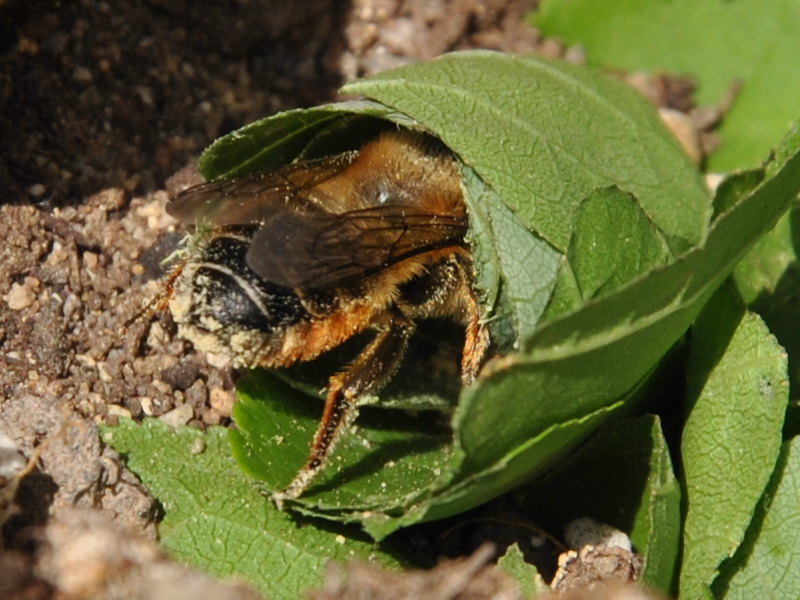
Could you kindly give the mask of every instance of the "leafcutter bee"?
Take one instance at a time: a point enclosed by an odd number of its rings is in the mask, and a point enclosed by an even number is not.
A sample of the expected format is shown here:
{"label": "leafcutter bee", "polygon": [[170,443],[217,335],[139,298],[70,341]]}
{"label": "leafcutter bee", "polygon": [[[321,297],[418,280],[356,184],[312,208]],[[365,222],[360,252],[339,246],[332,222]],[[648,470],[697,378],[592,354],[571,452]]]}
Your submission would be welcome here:
{"label": "leafcutter bee", "polygon": [[464,240],[468,225],[458,165],[453,156],[435,138],[408,130],[383,133],[356,151],[300,162],[242,178],[205,183],[182,192],[170,204],[168,211],[178,219],[206,230],[171,277],[167,299],[180,336],[192,342],[198,350],[229,354],[234,366],[279,368],[315,358],[368,329],[375,334],[353,362],[329,378],[323,415],[312,441],[308,460],[287,488],[273,496],[278,503],[299,496],[324,466],[338,437],[356,419],[358,396],[378,391],[394,375],[419,319],[447,316],[463,324],[466,330],[461,365],[462,381],[470,384],[475,378],[490,341],[481,320],[478,301],[472,287],[473,269],[469,248]]}

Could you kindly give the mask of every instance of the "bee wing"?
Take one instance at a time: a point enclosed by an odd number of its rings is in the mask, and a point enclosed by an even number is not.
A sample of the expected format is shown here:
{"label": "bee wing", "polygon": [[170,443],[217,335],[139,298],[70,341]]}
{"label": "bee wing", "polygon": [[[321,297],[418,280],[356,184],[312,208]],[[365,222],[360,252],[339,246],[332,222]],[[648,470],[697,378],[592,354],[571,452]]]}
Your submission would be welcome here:
{"label": "bee wing", "polygon": [[235,179],[214,181],[198,185],[182,192],[166,206],[168,213],[182,222],[188,224],[205,224],[216,227],[262,223],[278,212],[289,209],[302,210],[302,201],[306,198],[304,192],[338,174],[355,160],[357,153],[348,152],[342,154],[315,160],[306,161]]}
{"label": "bee wing", "polygon": [[348,285],[408,258],[437,249],[462,243],[467,230],[466,216],[431,214],[416,207],[396,205],[383,205],[339,214],[323,214],[305,215],[289,212],[278,213],[263,224],[253,237],[246,259],[250,268],[262,278],[280,286],[303,289],[321,289]]}

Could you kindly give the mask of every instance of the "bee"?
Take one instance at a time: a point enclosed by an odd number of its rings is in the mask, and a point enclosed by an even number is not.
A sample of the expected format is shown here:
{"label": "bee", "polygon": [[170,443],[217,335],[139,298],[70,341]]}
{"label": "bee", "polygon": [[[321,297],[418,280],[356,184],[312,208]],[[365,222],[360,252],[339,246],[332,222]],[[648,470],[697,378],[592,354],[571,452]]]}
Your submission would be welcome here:
{"label": "bee", "polygon": [[287,488],[272,495],[276,503],[299,497],[325,465],[339,436],[356,420],[358,397],[378,391],[395,374],[419,320],[436,317],[452,318],[466,328],[460,369],[463,383],[473,383],[490,342],[473,285],[473,265],[465,237],[468,225],[458,162],[440,142],[428,135],[407,131],[384,132],[358,150],[317,159],[307,160],[237,179],[214,181],[187,189],[171,201],[167,211],[181,221],[205,230],[173,273],[168,284],[167,301],[180,337],[193,343],[199,351],[227,354],[236,368],[280,368],[316,358],[362,332],[371,331],[375,334],[352,362],[329,378],[322,418],[313,437],[307,461]]}

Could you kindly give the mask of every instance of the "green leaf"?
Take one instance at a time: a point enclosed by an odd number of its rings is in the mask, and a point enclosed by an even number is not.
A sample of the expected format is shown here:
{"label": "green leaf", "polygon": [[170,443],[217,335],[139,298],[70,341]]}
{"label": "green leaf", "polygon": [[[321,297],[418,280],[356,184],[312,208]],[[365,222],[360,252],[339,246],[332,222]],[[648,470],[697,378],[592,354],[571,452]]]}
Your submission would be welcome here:
{"label": "green leaf", "polygon": [[[796,308],[800,299],[800,262],[797,250],[800,245],[800,208],[796,204],[785,214],[774,228],[760,240],[736,268],[733,278],[738,289],[749,306],[762,317],[771,331],[788,353],[789,361],[790,389],[794,398],[800,388],[800,331],[796,325]],[[785,155],[800,137],[800,128],[795,127],[776,153],[779,158]]]}
{"label": "green leaf", "polygon": [[796,250],[800,244],[800,209],[796,206],[783,216],[774,229],[762,238],[759,242],[737,267],[733,277],[736,285],[751,308],[760,315],[789,355],[789,369],[791,385],[794,396],[800,387],[800,331],[797,326],[797,307],[800,300],[800,264]]}
{"label": "green leaf", "polygon": [[216,140],[202,154],[197,167],[207,180],[240,176],[287,164],[296,159],[309,158],[335,154],[355,147],[374,134],[381,127],[382,119],[391,119],[399,124],[414,126],[413,121],[376,103],[364,101],[355,101],[303,109],[291,110],[252,123]]}
{"label": "green leaf", "polygon": [[713,203],[714,205],[714,212],[712,220],[717,218],[721,214],[730,209],[744,197],[755,189],[763,180],[765,176],[765,169],[763,167],[746,171],[738,172],[728,175],[717,187]]}
{"label": "green leaf", "polygon": [[740,299],[728,288],[723,288],[710,301],[692,330],[692,345],[687,372],[690,412],[684,427],[681,445],[685,480],[687,509],[684,532],[684,551],[680,585],[681,597],[693,598],[713,582],[723,561],[732,556],[741,543],[776,463],[782,439],[782,429],[788,398],[786,355],[758,316],[746,311]]}
{"label": "green leaf", "polygon": [[[672,346],[683,335],[710,296],[759,237],[768,231],[790,204],[800,185],[800,155],[794,155],[774,170],[775,175],[718,217],[704,244],[685,253],[667,265],[638,276],[604,296],[592,300],[571,313],[541,325],[533,334],[520,340],[520,350],[487,365],[477,385],[462,392],[452,421],[453,439],[439,432],[427,446],[404,445],[399,440],[389,442],[391,460],[383,454],[381,432],[391,432],[393,416],[358,421],[360,438],[346,435],[329,472],[292,506],[301,511],[344,521],[358,520],[374,537],[382,537],[402,526],[458,513],[496,496],[541,473],[581,441],[624,404]],[[308,421],[305,441],[277,446],[268,440],[252,444],[246,439],[238,453],[243,462],[254,456],[269,455],[275,464],[298,465],[314,426]],[[406,439],[429,437],[429,417],[405,428]],[[270,400],[259,405],[267,412],[253,424],[276,419]],[[362,452],[365,444],[378,454],[372,459]],[[240,430],[257,430],[261,425],[240,424]],[[397,471],[380,468],[390,462]],[[278,427],[293,427],[277,419]],[[396,379],[402,386],[402,371]]]}
{"label": "green leaf", "polygon": [[[751,309],[759,314],[787,352],[789,359],[790,388],[795,398],[800,387],[800,330],[796,325],[796,308],[800,299],[800,262],[797,250],[800,245],[800,207],[795,203],[770,232],[762,238],[737,266],[732,277],[738,290]],[[757,172],[750,172],[729,177],[721,186],[742,188],[741,180],[750,180],[752,186],[759,172],[763,178],[764,169]],[[800,137],[800,128],[795,127],[790,133],[785,142],[777,151],[778,156],[784,155],[788,146]]]}
{"label": "green leaf", "polygon": [[587,301],[608,294],[642,273],[667,263],[672,256],[665,238],[646,216],[635,198],[614,187],[596,189],[580,206],[574,218],[572,239],[544,317],[547,320],[571,311]]}
{"label": "green leaf", "polygon": [[567,257],[583,300],[587,301],[610,293],[640,274],[666,264],[672,257],[665,239],[643,211],[636,198],[613,187],[597,190],[582,203],[578,212]]}
{"label": "green leaf", "polygon": [[[331,462],[303,497],[304,504],[312,504],[321,514],[330,509],[370,511],[370,515],[361,515],[365,520],[380,523],[390,514],[409,502],[434,483],[449,460],[450,437],[444,422],[427,412],[415,416],[403,411],[370,409],[365,407],[356,427],[343,437]],[[252,476],[264,481],[268,490],[284,489],[308,457],[309,444],[321,416],[323,403],[291,388],[266,371],[251,371],[238,385],[239,401],[233,410],[238,429],[230,431],[234,454]]]}
{"label": "green leaf", "polygon": [[730,563],[726,564],[722,576],[714,585],[715,596],[727,600],[748,600],[754,598],[768,597],[777,600],[793,600],[800,597],[800,537],[796,534],[800,529],[800,507],[797,500],[800,487],[800,439],[795,439],[783,445],[776,470],[761,503],[745,542]]}
{"label": "green leaf", "polygon": [[533,565],[525,562],[523,554],[518,545],[516,543],[508,547],[505,553],[497,562],[497,566],[516,581],[523,600],[532,600],[539,596],[549,591],[549,588]]}
{"label": "green leaf", "polygon": [[[587,433],[584,420],[601,416],[599,411],[610,410],[634,390],[688,328],[705,303],[755,241],[769,229],[790,204],[800,184],[800,154],[796,154],[773,177],[717,219],[704,246],[689,251],[670,264],[635,279],[612,294],[603,297],[562,318],[546,323],[522,344],[522,351],[488,364],[478,385],[463,392],[453,421],[458,447],[453,457],[461,462],[447,492],[435,496],[429,511],[440,516],[455,512],[510,488],[542,470],[554,456],[556,449],[549,445],[549,433],[557,432],[562,451],[581,440]],[[587,429],[599,425],[599,417]],[[509,418],[514,413],[526,418]]]}
{"label": "green leaf", "polygon": [[563,253],[571,238],[572,215],[579,203],[596,188],[615,185],[637,197],[645,213],[670,240],[674,249],[699,242],[707,228],[708,197],[698,173],[665,129],[651,107],[626,85],[595,71],[545,59],[476,51],[450,54],[434,60],[384,72],[344,86],[344,93],[363,94],[416,120],[439,137],[494,190],[525,225]]}
{"label": "green leaf", "polygon": [[569,43],[581,43],[591,63],[628,71],[643,69],[693,75],[699,82],[698,101],[703,104],[718,104],[736,80],[744,84],[721,128],[722,146],[709,160],[710,170],[724,171],[757,165],[789,123],[798,117],[797,99],[800,95],[800,71],[796,67],[796,59],[800,51],[800,5],[793,0],[772,0],[766,4],[760,0],[708,0],[700,2],[693,0],[630,0],[623,2],[612,0],[544,0],[534,21],[545,35],[559,36]]}
{"label": "green leaf", "polygon": [[[476,283],[479,290],[483,291],[482,303],[486,314],[492,315],[490,322],[493,345],[497,351],[509,351],[519,339],[531,335],[540,321],[550,299],[561,263],[561,255],[545,241],[531,233],[495,192],[486,186],[471,169],[464,168],[464,174],[472,231],[470,239],[477,268],[480,277]],[[507,330],[507,321],[511,321],[511,331]]]}
{"label": "green leaf", "polygon": [[562,531],[566,524],[574,519],[587,516],[597,521],[607,523],[629,534],[636,550],[646,560],[642,580],[647,586],[669,595],[678,562],[681,526],[680,509],[681,491],[673,473],[670,455],[657,418],[646,416],[621,421],[605,426],[583,446],[543,479],[523,488],[517,495],[518,504],[535,517],[538,523],[551,531]]}
{"label": "green leaf", "polygon": [[389,554],[381,551],[376,545],[356,539],[345,528],[325,527],[298,527],[297,520],[273,508],[239,469],[230,454],[226,429],[213,427],[204,434],[188,427],[173,430],[158,420],[150,419],[138,426],[129,421],[122,421],[119,426],[104,428],[102,439],[126,457],[127,464],[161,503],[165,512],[159,530],[162,545],[174,556],[220,577],[239,576],[245,578],[270,598],[297,599],[308,587],[320,587],[326,563],[331,559],[344,561],[356,558],[380,562],[387,565],[397,564]]}

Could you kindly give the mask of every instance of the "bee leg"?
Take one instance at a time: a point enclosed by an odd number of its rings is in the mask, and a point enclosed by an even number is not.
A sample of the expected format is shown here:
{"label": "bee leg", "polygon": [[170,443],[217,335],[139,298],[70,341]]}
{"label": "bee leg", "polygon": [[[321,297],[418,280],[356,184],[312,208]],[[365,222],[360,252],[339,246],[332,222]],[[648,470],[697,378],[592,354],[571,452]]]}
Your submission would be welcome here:
{"label": "bee leg", "polygon": [[455,292],[462,303],[463,319],[465,327],[465,341],[462,354],[461,369],[462,384],[468,385],[474,382],[490,345],[490,339],[488,330],[481,319],[481,310],[479,301],[470,283],[471,264],[465,263],[461,260],[457,260],[456,265],[460,275],[457,279],[459,283]]}
{"label": "bee leg", "polygon": [[283,501],[299,497],[325,465],[338,438],[356,419],[358,412],[356,402],[359,396],[381,388],[395,372],[408,345],[408,341],[415,329],[415,324],[395,307],[380,314],[373,326],[377,329],[377,335],[345,370],[331,377],[328,386],[325,406],[321,421],[314,436],[307,462],[285,489],[271,496],[280,509]]}
{"label": "bee leg", "polygon": [[156,315],[166,311],[168,307],[169,303],[175,292],[175,282],[183,271],[186,261],[182,260],[177,265],[173,267],[171,272],[168,276],[161,292],[157,295],[149,300],[142,308],[129,318],[122,325],[123,335],[129,327],[140,320],[150,320]]}

